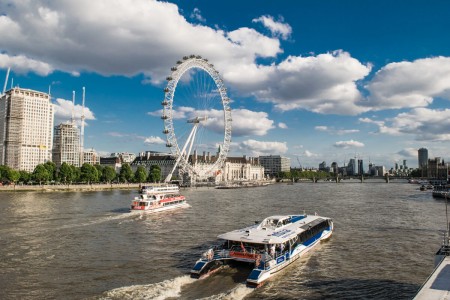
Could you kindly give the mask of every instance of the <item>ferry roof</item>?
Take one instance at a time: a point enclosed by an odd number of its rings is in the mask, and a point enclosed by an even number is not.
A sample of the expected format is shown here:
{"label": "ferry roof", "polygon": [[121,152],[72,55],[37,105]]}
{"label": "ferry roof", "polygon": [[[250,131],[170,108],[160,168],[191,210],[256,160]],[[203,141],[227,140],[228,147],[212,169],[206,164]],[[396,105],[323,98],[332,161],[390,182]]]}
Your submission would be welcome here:
{"label": "ferry roof", "polygon": [[450,256],[446,256],[443,260],[428,279],[413,300],[420,300],[424,299],[429,300],[436,299],[447,299],[450,292]]}
{"label": "ferry roof", "polygon": [[272,216],[265,219],[259,224],[236,230],[219,235],[218,238],[226,240],[262,244],[276,244],[283,243],[295,237],[295,236],[320,222],[329,218],[312,215],[279,215],[275,216]]}

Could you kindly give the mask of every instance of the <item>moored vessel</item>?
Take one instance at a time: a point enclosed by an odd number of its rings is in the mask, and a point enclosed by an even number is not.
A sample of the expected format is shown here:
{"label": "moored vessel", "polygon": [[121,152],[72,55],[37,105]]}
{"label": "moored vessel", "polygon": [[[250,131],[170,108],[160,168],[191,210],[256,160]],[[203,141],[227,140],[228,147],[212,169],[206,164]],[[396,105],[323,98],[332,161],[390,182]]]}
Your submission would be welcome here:
{"label": "moored vessel", "polygon": [[176,185],[164,184],[166,185],[152,186],[145,186],[141,187],[139,196],[134,198],[131,203],[130,211],[160,212],[159,211],[185,207],[189,207],[184,196],[180,194],[179,187]]}
{"label": "moored vessel", "polygon": [[281,215],[268,217],[258,224],[219,235],[218,238],[222,241],[221,246],[217,246],[206,251],[196,263],[191,271],[191,278],[201,278],[207,276],[221,267],[231,262],[241,262],[253,264],[254,266],[246,281],[248,286],[257,287],[261,285],[274,274],[287,266],[308,252],[322,241],[331,237],[333,229],[333,223],[330,218],[305,214],[301,215]]}

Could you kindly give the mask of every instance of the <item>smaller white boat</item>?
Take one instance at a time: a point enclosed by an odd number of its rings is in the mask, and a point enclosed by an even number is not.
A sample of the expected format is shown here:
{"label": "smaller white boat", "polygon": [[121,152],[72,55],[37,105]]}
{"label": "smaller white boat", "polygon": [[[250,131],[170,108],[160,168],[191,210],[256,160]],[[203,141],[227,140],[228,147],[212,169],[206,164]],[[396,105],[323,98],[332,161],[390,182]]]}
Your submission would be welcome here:
{"label": "smaller white boat", "polygon": [[156,212],[178,208],[189,207],[189,205],[186,201],[185,196],[181,195],[179,191],[179,187],[176,185],[162,185],[158,186],[145,186],[141,187],[139,196],[134,198],[131,203],[131,211],[137,211]]}

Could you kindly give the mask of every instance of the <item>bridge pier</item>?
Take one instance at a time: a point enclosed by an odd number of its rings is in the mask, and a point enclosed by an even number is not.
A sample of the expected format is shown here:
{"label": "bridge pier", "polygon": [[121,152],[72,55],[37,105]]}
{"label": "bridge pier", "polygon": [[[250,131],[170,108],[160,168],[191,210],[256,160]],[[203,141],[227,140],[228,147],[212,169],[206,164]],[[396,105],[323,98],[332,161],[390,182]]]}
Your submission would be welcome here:
{"label": "bridge pier", "polygon": [[385,175],[385,179],[386,183],[389,183],[389,176],[387,172]]}
{"label": "bridge pier", "polygon": [[365,182],[364,181],[364,177],[362,174],[360,178],[361,183]]}

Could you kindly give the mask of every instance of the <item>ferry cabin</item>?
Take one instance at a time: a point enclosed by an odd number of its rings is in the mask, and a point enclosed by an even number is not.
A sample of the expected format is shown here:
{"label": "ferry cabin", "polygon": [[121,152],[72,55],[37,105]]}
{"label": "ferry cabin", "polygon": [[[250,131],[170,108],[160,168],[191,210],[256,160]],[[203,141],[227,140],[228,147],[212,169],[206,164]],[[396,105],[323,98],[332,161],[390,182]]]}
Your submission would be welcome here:
{"label": "ferry cabin", "polygon": [[141,194],[132,201],[131,206],[131,210],[145,210],[158,208],[170,205],[174,205],[186,202],[185,201],[185,196],[178,194],[155,194],[151,195],[147,194]]}

